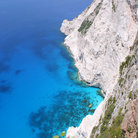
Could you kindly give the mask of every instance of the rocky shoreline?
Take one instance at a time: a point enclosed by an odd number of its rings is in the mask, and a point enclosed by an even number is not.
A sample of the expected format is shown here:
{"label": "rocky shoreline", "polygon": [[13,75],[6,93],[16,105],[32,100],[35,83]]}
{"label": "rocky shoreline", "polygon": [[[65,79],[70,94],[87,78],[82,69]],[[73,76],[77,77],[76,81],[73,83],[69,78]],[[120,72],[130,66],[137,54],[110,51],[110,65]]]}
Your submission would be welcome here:
{"label": "rocky shoreline", "polygon": [[[89,85],[101,88],[103,93],[105,97],[104,101],[100,104],[93,115],[89,115],[85,117],[79,127],[71,127],[68,129],[66,137],[69,138],[75,137],[76,138],[89,138],[91,135],[92,129],[99,124],[99,119],[104,116],[106,110],[106,106],[110,97],[115,97],[115,88],[117,92],[120,88],[116,89],[120,75],[120,70],[119,72],[120,67],[130,53],[131,46],[133,47],[137,37],[137,21],[135,4],[136,4],[135,0],[94,0],[90,6],[81,14],[72,21],[64,20],[60,29],[67,37],[65,39],[64,44],[68,50],[75,61],[75,65],[78,70],[79,78],[84,81]],[[116,116],[119,111],[119,107],[115,109],[115,113],[112,115]],[[138,81],[136,77],[135,83]],[[120,104],[122,99],[120,96]]]}

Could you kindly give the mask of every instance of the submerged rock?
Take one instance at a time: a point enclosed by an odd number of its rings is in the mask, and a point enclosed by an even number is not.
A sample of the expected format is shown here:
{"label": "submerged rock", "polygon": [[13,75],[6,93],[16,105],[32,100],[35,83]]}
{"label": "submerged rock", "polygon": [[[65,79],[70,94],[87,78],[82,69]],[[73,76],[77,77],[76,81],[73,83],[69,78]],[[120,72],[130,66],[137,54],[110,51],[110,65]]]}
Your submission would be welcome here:
{"label": "submerged rock", "polygon": [[60,138],[58,137],[60,136],[57,135],[53,136],[53,138]]}
{"label": "submerged rock", "polygon": [[92,104],[90,104],[89,107],[90,109],[92,106]]}
{"label": "submerged rock", "polygon": [[[88,105],[87,103],[95,103],[96,105],[96,99],[90,99],[89,94],[88,92],[88,96],[86,92],[73,92],[67,91],[69,92],[61,91],[54,97],[55,100],[54,105],[50,108],[44,106],[40,107],[37,111],[33,112],[30,113],[29,119],[28,121],[34,135],[38,136],[50,138],[57,134],[61,137],[65,136],[65,131],[62,130],[64,130],[70,126],[75,126],[79,125],[80,120],[88,114]],[[87,102],[86,104],[82,103],[82,101],[82,100],[87,99]],[[60,136],[60,132],[62,132],[61,134]]]}
{"label": "submerged rock", "polygon": [[94,113],[95,111],[95,109],[91,109],[91,111],[89,108],[89,112]]}
{"label": "submerged rock", "polygon": [[87,101],[88,100],[83,100],[82,103],[86,103]]}
{"label": "submerged rock", "polygon": [[63,138],[65,135],[65,131],[64,131],[60,134]]}

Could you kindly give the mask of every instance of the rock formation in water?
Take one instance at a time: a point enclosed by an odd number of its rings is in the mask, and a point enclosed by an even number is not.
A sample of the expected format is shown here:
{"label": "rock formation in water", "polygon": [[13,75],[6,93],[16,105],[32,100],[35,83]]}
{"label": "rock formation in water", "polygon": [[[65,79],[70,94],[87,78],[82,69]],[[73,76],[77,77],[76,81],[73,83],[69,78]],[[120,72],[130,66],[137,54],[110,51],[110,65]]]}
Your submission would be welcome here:
{"label": "rock formation in water", "polygon": [[64,20],[61,27],[61,32],[67,35],[64,44],[70,52],[75,61],[75,65],[78,69],[79,78],[84,81],[89,85],[98,87],[102,89],[102,93],[106,96],[104,100],[95,111],[94,115],[89,115],[85,117],[79,127],[70,127],[67,132],[67,138],[71,138],[73,137],[78,138],[101,137],[137,137],[138,133],[136,133],[138,130],[138,28],[137,24],[138,16],[138,0],[94,0],[88,8],[72,21]]}

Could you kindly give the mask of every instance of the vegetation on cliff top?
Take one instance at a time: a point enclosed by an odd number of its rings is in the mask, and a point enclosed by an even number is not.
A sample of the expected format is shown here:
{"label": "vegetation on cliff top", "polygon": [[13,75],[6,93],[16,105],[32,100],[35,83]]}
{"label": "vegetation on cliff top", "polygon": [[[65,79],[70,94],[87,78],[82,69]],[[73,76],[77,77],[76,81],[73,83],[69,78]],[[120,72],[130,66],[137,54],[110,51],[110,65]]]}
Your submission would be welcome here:
{"label": "vegetation on cliff top", "polygon": [[83,34],[85,34],[92,24],[92,22],[87,19],[83,21],[80,28],[77,30]]}
{"label": "vegetation on cliff top", "polygon": [[104,0],[101,0],[101,1],[94,10],[82,23],[79,29],[77,30],[83,34],[83,35],[87,33],[88,30],[93,23],[95,18],[98,14],[101,7],[101,5],[103,1]]}

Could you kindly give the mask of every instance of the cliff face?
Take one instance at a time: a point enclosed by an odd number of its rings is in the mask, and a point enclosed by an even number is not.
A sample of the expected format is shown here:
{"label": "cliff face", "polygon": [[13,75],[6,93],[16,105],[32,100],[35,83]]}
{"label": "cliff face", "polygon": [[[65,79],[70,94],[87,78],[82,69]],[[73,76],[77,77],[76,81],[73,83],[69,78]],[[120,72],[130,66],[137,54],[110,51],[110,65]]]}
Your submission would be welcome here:
{"label": "cliff face", "polygon": [[91,134],[91,137],[97,137],[95,136],[102,138],[106,137],[109,138],[113,137],[122,138],[124,137],[129,138],[137,138],[138,134],[137,135],[138,129],[138,40],[136,40],[134,44],[130,49],[130,53],[129,54],[126,58],[124,62],[120,65],[119,74],[119,78],[117,83],[114,88],[110,97],[106,103],[105,110],[104,110],[98,125],[95,126]]}
{"label": "cliff face", "polygon": [[[130,73],[129,76],[138,70],[134,69],[130,72],[125,71],[131,67],[128,66],[124,68],[123,64],[121,63],[127,59],[125,59],[130,53],[131,57],[135,53],[137,45],[136,43],[137,33],[137,6],[135,0],[94,0],[90,6],[81,14],[72,21],[64,20],[61,27],[61,31],[67,35],[64,43],[70,52],[75,61],[75,65],[78,69],[80,79],[84,80],[88,85],[92,86],[96,86],[102,89],[103,94],[105,95],[105,99],[99,106],[95,112],[93,116],[88,116],[84,118],[80,126],[76,128],[70,127],[67,133],[67,137],[75,136],[75,138],[79,138],[90,137],[93,127],[97,125],[97,129],[92,136],[96,136],[96,134],[100,133],[100,128],[103,124],[99,124],[100,117],[103,118],[108,107],[107,105],[110,96],[114,97],[119,100],[114,103],[114,109],[112,113],[112,117],[108,120],[112,125],[113,118],[117,117],[120,107],[124,107],[129,98],[124,99],[124,95],[126,98],[129,92],[133,93],[133,88],[137,89],[136,85],[137,77],[131,78],[132,82],[128,78],[128,81],[124,79],[125,77],[121,75],[126,75],[126,76]],[[135,58],[136,62],[132,64],[136,66],[137,58],[133,56],[132,63]],[[124,72],[123,73],[120,74],[120,68],[123,65],[123,69],[121,68]],[[121,95],[119,91],[124,91]],[[124,85],[121,83],[124,82]],[[131,48],[135,46],[135,48]],[[127,73],[123,74],[125,72]]]}

